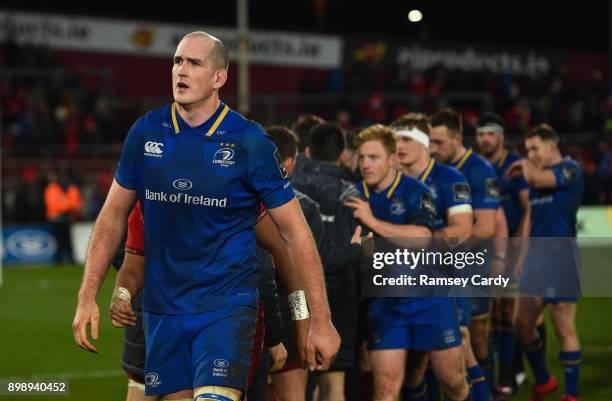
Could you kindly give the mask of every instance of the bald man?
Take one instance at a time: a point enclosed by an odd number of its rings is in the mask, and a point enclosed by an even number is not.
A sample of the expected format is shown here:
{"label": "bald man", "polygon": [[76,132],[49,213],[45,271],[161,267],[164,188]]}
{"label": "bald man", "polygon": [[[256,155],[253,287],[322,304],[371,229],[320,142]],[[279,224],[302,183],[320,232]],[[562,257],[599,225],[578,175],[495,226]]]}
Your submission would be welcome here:
{"label": "bald man", "polygon": [[[170,400],[197,400],[236,401],[243,398],[253,349],[257,313],[255,224],[260,202],[265,205],[294,267],[287,275],[294,278],[293,290],[289,297],[294,320],[310,319],[310,336],[300,353],[310,369],[327,370],[337,352],[340,340],[331,322],[319,257],[276,146],[260,126],[232,110],[219,99],[219,91],[227,80],[228,52],[220,40],[204,32],[194,32],[185,36],[178,45],[173,58],[172,83],[174,102],[144,115],[135,122],[126,137],[114,181],[93,230],[72,331],[77,345],[91,352],[99,351],[88,339],[87,326],[91,324],[91,336],[98,340],[99,310],[95,299],[125,228],[128,215],[137,198],[142,205],[145,237],[145,273],[143,289],[143,312],[147,342],[147,359],[145,371],[145,395]],[[117,287],[113,297],[129,300],[132,295],[126,287]]]}

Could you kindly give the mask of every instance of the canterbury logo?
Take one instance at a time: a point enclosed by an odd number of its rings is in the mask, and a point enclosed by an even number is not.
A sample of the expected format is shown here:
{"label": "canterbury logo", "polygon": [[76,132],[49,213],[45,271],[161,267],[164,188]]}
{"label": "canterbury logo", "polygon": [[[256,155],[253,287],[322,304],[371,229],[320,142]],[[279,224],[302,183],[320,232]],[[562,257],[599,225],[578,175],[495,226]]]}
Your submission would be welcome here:
{"label": "canterbury logo", "polygon": [[144,144],[145,155],[149,156],[158,157],[162,157],[163,150],[162,148],[165,144],[158,142],[149,141]]}

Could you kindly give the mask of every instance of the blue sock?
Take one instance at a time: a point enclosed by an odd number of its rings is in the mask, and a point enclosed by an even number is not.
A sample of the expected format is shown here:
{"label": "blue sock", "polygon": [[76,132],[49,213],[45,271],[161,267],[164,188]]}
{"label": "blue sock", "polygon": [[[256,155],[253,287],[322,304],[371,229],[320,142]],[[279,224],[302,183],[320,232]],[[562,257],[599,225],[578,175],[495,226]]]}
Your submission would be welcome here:
{"label": "blue sock", "polygon": [[536,380],[536,383],[541,384],[547,383],[549,381],[550,377],[546,364],[544,348],[541,340],[539,338],[528,344],[524,345],[525,354],[532,369]]}
{"label": "blue sock", "polygon": [[489,401],[489,391],[484,373],[479,365],[476,365],[467,369],[469,380],[471,384],[472,399],[475,401]]}
{"label": "blue sock", "polygon": [[578,388],[579,374],[581,359],[581,351],[575,351],[567,352],[561,351],[559,355],[560,360],[564,368],[565,389],[565,393],[577,397],[578,395]]}
{"label": "blue sock", "polygon": [[487,378],[489,388],[491,392],[495,390],[496,383],[495,378],[496,356],[494,340],[494,335],[492,331],[489,335],[488,348],[488,361],[489,367],[488,371],[489,372],[485,371],[485,375]]}
{"label": "blue sock", "polygon": [[514,359],[515,345],[515,336],[514,331],[512,327],[512,323],[508,321],[503,321],[501,324],[502,327],[496,332],[496,349],[498,357],[500,364],[512,364]]}
{"label": "blue sock", "polygon": [[402,400],[407,401],[428,401],[427,392],[427,384],[425,380],[422,380],[420,384],[415,387],[411,387],[405,386],[402,396]]}
{"label": "blue sock", "polygon": [[432,369],[428,368],[425,375],[426,379],[427,387],[427,397],[428,401],[439,401],[440,399],[441,390],[440,385]]}
{"label": "blue sock", "polygon": [[546,358],[547,338],[547,332],[546,325],[547,324],[543,323],[537,326],[537,328],[538,334],[543,346],[544,353],[544,357]]}
{"label": "blue sock", "polygon": [[495,344],[499,363],[498,381],[500,386],[511,386],[514,380],[514,358],[516,346],[516,337],[510,321],[502,321],[499,329],[496,333],[496,340]]}

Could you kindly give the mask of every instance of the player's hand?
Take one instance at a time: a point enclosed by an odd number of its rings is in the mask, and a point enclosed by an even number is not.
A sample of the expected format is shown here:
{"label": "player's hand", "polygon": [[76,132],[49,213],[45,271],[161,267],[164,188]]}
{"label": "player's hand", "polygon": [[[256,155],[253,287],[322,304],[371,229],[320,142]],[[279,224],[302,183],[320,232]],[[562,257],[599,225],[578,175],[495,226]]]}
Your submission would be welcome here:
{"label": "player's hand", "polygon": [[374,218],[369,202],[360,198],[356,197],[352,197],[345,202],[344,205],[353,209],[353,217],[360,220],[364,224],[371,227],[371,223]]}
{"label": "player's hand", "polygon": [[270,354],[272,359],[272,364],[269,370],[271,372],[277,371],[283,368],[287,359],[288,354],[286,349],[282,342],[274,346],[267,348]]}
{"label": "player's hand", "polygon": [[111,321],[114,327],[123,328],[129,326],[135,326],[136,324],[137,318],[131,306],[131,303],[125,300],[120,298],[114,297],[111,302],[110,311],[110,315]]}
{"label": "player's hand", "polygon": [[87,333],[87,327],[91,326],[91,337],[95,340],[99,340],[99,329],[100,313],[99,308],[95,300],[80,302],[79,300],[72,327],[75,343],[80,347],[90,352],[98,353],[98,348],[90,343]]}
{"label": "player's hand", "polygon": [[523,174],[523,163],[526,159],[519,159],[521,160],[517,160],[510,165],[506,173],[507,176],[512,178]]}
{"label": "player's hand", "polygon": [[338,333],[330,320],[325,320],[318,322],[311,320],[311,325],[308,346],[308,366],[310,371],[318,370],[321,371],[328,371],[337,354],[340,347],[341,340]]}

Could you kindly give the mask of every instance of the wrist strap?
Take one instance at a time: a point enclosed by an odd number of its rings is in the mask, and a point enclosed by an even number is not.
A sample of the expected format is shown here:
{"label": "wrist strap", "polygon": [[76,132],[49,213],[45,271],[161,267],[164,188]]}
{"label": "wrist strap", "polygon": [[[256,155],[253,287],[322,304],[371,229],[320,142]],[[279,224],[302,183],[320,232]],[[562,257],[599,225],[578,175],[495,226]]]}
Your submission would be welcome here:
{"label": "wrist strap", "polygon": [[131,301],[131,297],[130,293],[126,288],[122,287],[116,287],[113,292],[112,298],[114,299],[117,298],[129,302]]}
{"label": "wrist strap", "polygon": [[305,294],[303,290],[299,290],[294,292],[293,292],[288,295],[288,301],[293,321],[308,319],[310,315],[308,308]]}

